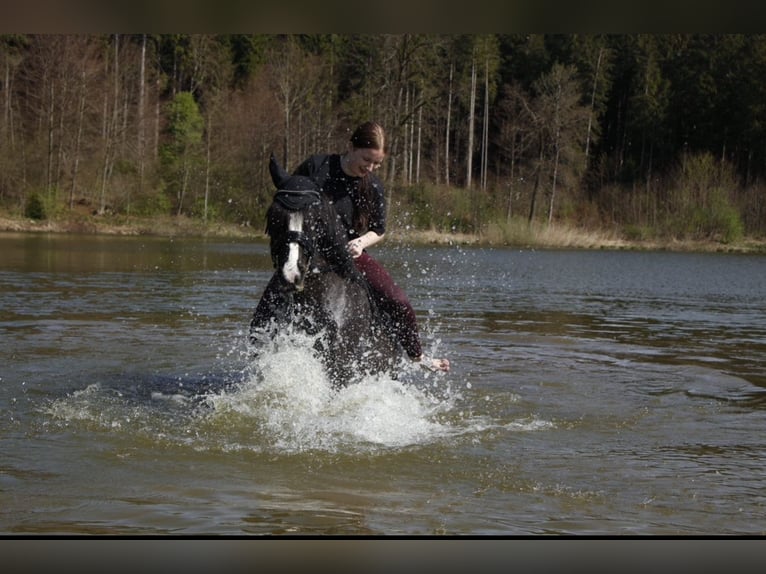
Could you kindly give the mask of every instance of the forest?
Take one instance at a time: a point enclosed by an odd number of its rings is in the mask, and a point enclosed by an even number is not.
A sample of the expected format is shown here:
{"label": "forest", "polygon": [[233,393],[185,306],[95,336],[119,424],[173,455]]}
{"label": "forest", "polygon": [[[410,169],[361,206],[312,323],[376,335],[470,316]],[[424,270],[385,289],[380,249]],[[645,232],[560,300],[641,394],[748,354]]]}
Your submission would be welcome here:
{"label": "forest", "polygon": [[274,190],[266,167],[271,152],[290,170],[311,153],[345,151],[351,131],[364,120],[378,120],[387,131],[388,155],[379,172],[386,186],[390,226],[507,238],[520,226],[562,224],[586,230],[612,230],[629,239],[695,239],[728,243],[766,236],[766,35],[752,34],[280,34],[13,34],[0,37],[0,213],[23,218],[100,217],[118,220],[160,216],[233,223],[260,230]]}

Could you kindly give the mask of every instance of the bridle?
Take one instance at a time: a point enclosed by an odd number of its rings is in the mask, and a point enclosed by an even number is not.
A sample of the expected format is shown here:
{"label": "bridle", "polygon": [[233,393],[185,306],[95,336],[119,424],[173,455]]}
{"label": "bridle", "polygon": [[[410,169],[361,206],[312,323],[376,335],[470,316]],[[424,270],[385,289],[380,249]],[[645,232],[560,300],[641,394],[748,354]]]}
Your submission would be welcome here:
{"label": "bridle", "polygon": [[315,243],[311,237],[303,231],[288,231],[285,235],[285,239],[286,243],[297,243],[303,250],[308,260],[311,261],[315,252]]}
{"label": "bridle", "polygon": [[[303,212],[308,208],[321,202],[321,197],[318,191],[312,190],[278,190],[274,197],[274,201],[290,213]],[[313,238],[302,229],[300,230],[287,230],[283,235],[286,249],[289,244],[294,243],[300,246],[303,251],[306,261],[305,265],[309,269],[316,251],[316,245]],[[277,266],[277,260],[273,261]],[[304,218],[303,224],[307,223]]]}

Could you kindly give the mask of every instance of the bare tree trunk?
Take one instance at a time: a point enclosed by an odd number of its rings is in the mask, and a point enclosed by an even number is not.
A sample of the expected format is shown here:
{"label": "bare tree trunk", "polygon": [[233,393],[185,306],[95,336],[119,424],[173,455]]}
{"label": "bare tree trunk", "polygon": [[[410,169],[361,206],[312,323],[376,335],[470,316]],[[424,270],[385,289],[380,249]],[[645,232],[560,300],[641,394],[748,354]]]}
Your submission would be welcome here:
{"label": "bare tree trunk", "polygon": [[510,166],[509,185],[508,198],[507,215],[506,219],[508,223],[511,221],[513,214],[512,206],[513,202],[513,195],[515,184],[515,156],[516,138],[515,135],[511,139],[511,149]]}
{"label": "bare tree trunk", "polygon": [[[3,120],[0,126],[0,157],[5,156],[10,157],[14,146],[13,141],[11,94],[13,87],[11,86],[10,57],[6,55],[3,84],[4,99],[3,104]],[[8,177],[6,173],[0,173],[0,199],[4,197],[5,191],[8,187],[4,184]]]}
{"label": "bare tree trunk", "polygon": [[[650,193],[651,191],[651,186],[653,158],[653,143],[650,143],[648,168],[646,178],[646,190],[647,198],[651,197]],[[651,225],[656,225],[657,214],[656,211],[656,206],[652,214]],[[647,216],[649,215],[648,212],[650,210],[647,210]]]}
{"label": "bare tree trunk", "polygon": [[108,104],[105,105],[105,139],[106,137],[102,175],[102,181],[98,214],[104,214],[106,210],[106,189],[111,175],[115,150],[115,146],[116,132],[119,114],[119,90],[120,86],[119,77],[119,34],[114,34],[114,89],[111,114],[111,121],[108,117]]}
{"label": "bare tree trunk", "polygon": [[414,179],[414,170],[415,144],[415,117],[414,113],[415,101],[414,89],[411,98],[411,106],[409,125],[409,147],[410,149],[409,154],[408,177],[409,184],[411,185]]}
{"label": "bare tree trunk", "polygon": [[159,153],[160,118],[161,116],[160,89],[160,75],[158,72],[155,81],[155,92],[154,96],[155,100],[154,113],[154,130],[152,155],[152,159],[156,161],[158,157]]}
{"label": "bare tree trunk", "polygon": [[452,92],[453,90],[453,75],[454,65],[452,62],[450,65],[449,86],[445,136],[445,183],[448,187],[450,184],[450,139],[451,117]]}
{"label": "bare tree trunk", "polygon": [[296,139],[300,138],[293,134],[294,124],[293,112],[301,108],[304,100],[316,87],[316,75],[312,74],[312,68],[305,65],[299,48],[292,37],[288,37],[287,41],[278,51],[272,52],[269,56],[269,63],[273,70],[273,80],[283,108],[284,120],[283,149],[283,166],[289,166],[297,149]]}
{"label": "bare tree trunk", "polygon": [[289,150],[290,136],[291,122],[290,107],[291,109],[290,100],[290,95],[289,80],[285,80],[284,93],[283,91],[284,101],[285,127],[283,143],[283,166],[289,166]]}
{"label": "bare tree trunk", "polygon": [[489,64],[488,59],[485,62],[484,108],[482,145],[481,168],[481,189],[486,191],[487,185],[488,151],[489,117]]}
{"label": "bare tree trunk", "polygon": [[47,108],[47,143],[48,143],[46,167],[46,187],[48,198],[51,201],[53,193],[53,178],[54,132],[55,114],[54,109],[55,89],[53,79],[49,76],[49,100]]}
{"label": "bare tree trunk", "polygon": [[544,156],[544,142],[542,134],[539,135],[539,158],[535,173],[535,182],[533,188],[528,219],[528,223],[531,225],[534,219],[537,198],[541,180],[541,176]]}
{"label": "bare tree trunk", "polygon": [[603,46],[599,50],[596,69],[594,74],[594,78],[591,96],[590,110],[588,117],[588,122],[586,135],[585,156],[585,166],[587,170],[589,158],[589,150],[591,138],[592,126],[593,118],[595,110],[595,99],[603,52]]}
{"label": "bare tree trunk", "polygon": [[102,168],[101,187],[99,197],[99,204],[98,213],[103,214],[106,209],[106,202],[105,198],[106,192],[106,187],[110,172],[110,161],[109,159],[111,151],[111,138],[108,138],[105,145]]}
{"label": "bare tree trunk", "polygon": [[466,188],[471,188],[472,184],[472,166],[473,156],[474,134],[474,126],[476,91],[477,78],[475,64],[475,59],[472,60],[471,75],[471,85],[469,111],[469,130],[467,152],[466,177]]}
{"label": "bare tree trunk", "polygon": [[178,202],[178,206],[176,215],[178,216],[182,215],[183,202],[185,198],[186,192],[187,187],[191,169],[190,169],[188,157],[184,154],[182,172],[183,170],[182,184],[177,195]]}
{"label": "bare tree trunk", "polygon": [[80,157],[80,151],[83,127],[87,92],[85,68],[83,67],[81,74],[81,78],[79,100],[76,137],[75,143],[73,167],[72,172],[72,178],[69,201],[69,209],[72,210],[74,203],[74,198],[76,194]]}
{"label": "bare tree trunk", "polygon": [[105,142],[102,169],[101,185],[99,197],[99,203],[98,214],[104,214],[106,207],[106,202],[105,198],[106,192],[106,187],[109,176],[110,168],[109,170],[110,163],[109,158],[111,151],[111,142],[109,136]]}
{"label": "bare tree trunk", "polygon": [[[145,128],[144,123],[145,119],[145,96],[146,90],[145,69],[146,55],[147,37],[145,33],[142,37],[139,78],[139,97],[137,113],[137,135],[138,177],[138,190],[140,194],[143,189],[145,166],[144,148],[145,144]],[[130,201],[128,201],[127,212],[130,216]]]}
{"label": "bare tree trunk", "polygon": [[554,122],[555,130],[554,143],[555,149],[553,170],[552,181],[551,194],[548,212],[548,223],[549,225],[552,221],[556,191],[557,179],[562,137],[561,128],[562,124],[561,99],[561,89],[559,83],[555,101]]}
{"label": "bare tree trunk", "polygon": [[418,117],[417,140],[417,149],[416,172],[416,177],[415,179],[416,183],[420,183],[420,174],[421,154],[422,132],[422,105],[418,111]]}
{"label": "bare tree trunk", "polygon": [[212,112],[208,111],[208,118],[206,134],[206,153],[204,197],[204,204],[203,219],[206,223],[208,218],[208,208],[210,184],[210,169],[211,147]]}
{"label": "bare tree trunk", "polygon": [[[441,171],[442,152],[439,147],[441,138],[437,136],[434,139],[434,143],[435,147],[433,151],[433,164],[434,184],[438,186],[441,182],[441,177],[442,169]],[[434,131],[438,134],[439,131],[437,127]],[[436,122],[436,123],[438,127],[438,122]]]}
{"label": "bare tree trunk", "polygon": [[410,104],[410,92],[409,87],[405,87],[404,92],[404,113],[403,115],[406,120],[403,126],[402,132],[403,134],[402,181],[404,185],[409,185],[411,181],[411,160],[411,143],[409,129],[408,130],[410,114],[409,106]]}
{"label": "bare tree trunk", "polygon": [[129,94],[128,89],[124,89],[122,95],[122,104],[121,108],[122,112],[122,116],[121,129],[119,133],[120,138],[119,143],[119,149],[124,150],[127,144],[129,109]]}
{"label": "bare tree trunk", "polygon": [[60,189],[61,183],[62,168],[64,161],[64,134],[66,109],[65,108],[69,90],[69,75],[65,72],[60,75],[60,81],[59,88],[60,94],[58,104],[58,128],[57,126],[58,140],[56,145],[55,162],[53,173],[53,185],[56,190]]}
{"label": "bare tree trunk", "polygon": [[11,110],[11,89],[10,58],[6,56],[3,85],[4,87],[3,120],[2,131],[0,134],[2,137],[2,144],[10,141]]}
{"label": "bare tree trunk", "polygon": [[555,152],[553,172],[551,194],[548,213],[548,222],[549,226],[552,222],[552,219],[554,207],[554,203],[556,192],[558,169],[560,153],[560,146],[558,141],[556,141],[555,146],[556,151]]}

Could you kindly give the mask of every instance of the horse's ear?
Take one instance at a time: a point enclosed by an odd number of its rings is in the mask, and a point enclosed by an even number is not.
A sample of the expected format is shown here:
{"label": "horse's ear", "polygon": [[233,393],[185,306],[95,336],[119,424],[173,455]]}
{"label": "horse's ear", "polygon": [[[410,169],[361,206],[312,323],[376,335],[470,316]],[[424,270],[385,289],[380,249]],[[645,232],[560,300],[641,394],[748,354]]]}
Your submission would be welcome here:
{"label": "horse's ear", "polygon": [[283,169],[279,164],[276,159],[273,152],[270,157],[269,165],[269,169],[273,182],[277,189],[281,189],[286,180],[290,178],[290,174]]}

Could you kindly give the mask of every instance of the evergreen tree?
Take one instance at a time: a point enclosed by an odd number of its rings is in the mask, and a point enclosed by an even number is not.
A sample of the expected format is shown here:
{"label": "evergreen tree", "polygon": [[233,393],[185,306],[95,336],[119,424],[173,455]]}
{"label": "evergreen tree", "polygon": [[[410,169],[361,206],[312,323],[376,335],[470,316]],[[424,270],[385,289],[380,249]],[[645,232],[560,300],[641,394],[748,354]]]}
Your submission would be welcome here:
{"label": "evergreen tree", "polygon": [[184,91],[177,94],[169,104],[167,110],[168,123],[166,132],[167,141],[162,150],[162,162],[164,170],[164,179],[168,192],[175,195],[176,203],[176,214],[181,215],[184,208],[184,202],[192,181],[192,175],[199,169],[201,156],[204,121],[192,93]]}

